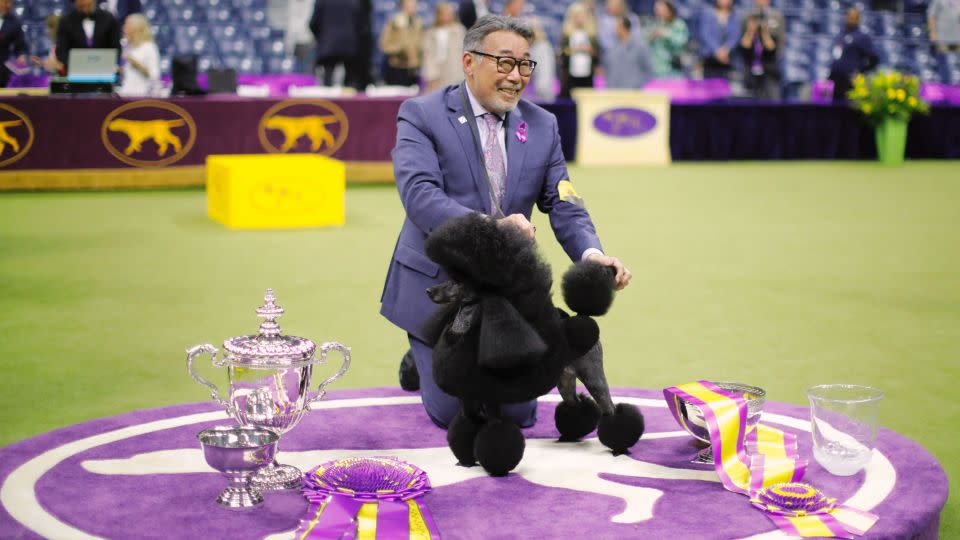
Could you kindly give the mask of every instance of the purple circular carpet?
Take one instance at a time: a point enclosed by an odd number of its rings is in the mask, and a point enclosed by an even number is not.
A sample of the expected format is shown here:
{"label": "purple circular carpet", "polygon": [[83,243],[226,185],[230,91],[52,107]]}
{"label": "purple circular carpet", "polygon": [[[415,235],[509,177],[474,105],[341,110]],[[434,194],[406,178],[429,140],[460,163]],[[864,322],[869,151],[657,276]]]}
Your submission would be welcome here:
{"label": "purple circular carpet", "polygon": [[[638,404],[646,418],[646,433],[628,455],[615,457],[592,436],[580,443],[558,443],[552,419],[558,397],[554,394],[540,399],[538,425],[525,431],[528,440],[524,459],[507,478],[490,478],[478,467],[459,467],[446,445],[445,432],[428,421],[417,396],[393,388],[334,391],[281,440],[279,460],[306,470],[323,462],[351,455],[394,455],[427,471],[434,489],[423,499],[444,538],[676,538],[786,538],[775,526],[742,495],[725,491],[710,468],[689,463],[699,446],[678,428],[658,390],[614,389],[615,401]],[[249,511],[221,509],[214,500],[227,481],[205,465],[195,435],[205,427],[231,422],[210,402],[134,412],[75,425],[0,448],[0,538],[290,538],[308,504],[298,492],[266,493],[264,504]],[[935,538],[948,487],[946,475],[935,459],[919,445],[889,430],[881,430],[877,451],[867,469],[851,477],[833,477],[812,460],[807,408],[768,401],[762,421],[799,435],[801,456],[811,459],[804,479],[847,504],[878,514],[880,519],[864,538]]]}

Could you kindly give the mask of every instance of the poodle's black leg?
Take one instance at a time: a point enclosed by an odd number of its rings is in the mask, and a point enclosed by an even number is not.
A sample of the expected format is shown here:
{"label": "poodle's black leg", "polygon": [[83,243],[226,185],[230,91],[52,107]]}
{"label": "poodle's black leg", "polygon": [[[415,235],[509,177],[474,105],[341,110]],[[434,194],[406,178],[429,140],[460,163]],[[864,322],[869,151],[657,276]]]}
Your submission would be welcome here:
{"label": "poodle's black leg", "polygon": [[598,342],[588,352],[574,361],[574,367],[577,377],[583,382],[590,394],[596,401],[603,415],[610,415],[614,413],[614,405],[611,398],[608,384],[605,375],[603,364],[603,354],[602,345]]}
{"label": "poodle's black leg", "polygon": [[462,413],[472,420],[474,422],[478,424],[483,424],[486,420],[484,412],[484,404],[478,401],[467,399],[460,399],[461,409]]}
{"label": "poodle's black leg", "polygon": [[561,373],[558,389],[563,401],[557,405],[555,412],[555,424],[560,434],[559,440],[563,442],[570,442],[579,440],[584,436],[596,429],[601,413],[595,401],[588,396],[576,394],[576,374],[573,368],[569,366]]}
{"label": "poodle's black leg", "polygon": [[476,457],[474,452],[475,440],[480,429],[485,424],[482,416],[480,403],[460,399],[460,412],[451,422],[448,428],[447,435],[448,444],[457,459],[459,464],[463,466],[472,466],[476,464]]}
{"label": "poodle's black leg", "polygon": [[557,387],[563,401],[571,404],[576,402],[576,374],[574,370],[570,365],[563,370]]}
{"label": "poodle's black leg", "polygon": [[480,429],[476,436],[474,451],[477,460],[491,476],[505,476],[518,465],[522,458],[525,446],[524,436],[518,426],[511,422],[500,418],[500,404],[485,404],[488,415],[488,421]]}
{"label": "poodle's black leg", "polygon": [[575,363],[577,375],[597,402],[603,415],[599,420],[597,431],[599,440],[616,454],[623,454],[640,439],[644,430],[644,421],[639,409],[632,405],[620,403],[614,406],[603,368],[603,354],[600,342],[585,355],[577,359]]}

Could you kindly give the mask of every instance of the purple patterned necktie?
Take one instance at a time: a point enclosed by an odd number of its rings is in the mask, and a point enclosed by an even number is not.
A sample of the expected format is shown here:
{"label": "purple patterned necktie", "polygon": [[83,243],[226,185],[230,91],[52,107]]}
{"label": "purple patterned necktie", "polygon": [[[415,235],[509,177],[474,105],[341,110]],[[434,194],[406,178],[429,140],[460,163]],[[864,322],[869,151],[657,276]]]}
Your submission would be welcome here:
{"label": "purple patterned necktie", "polygon": [[502,150],[498,140],[498,124],[500,120],[498,117],[490,113],[485,113],[483,117],[486,123],[487,129],[487,134],[483,149],[485,163],[488,175],[494,195],[492,202],[493,213],[497,213],[504,195],[506,175],[506,169]]}

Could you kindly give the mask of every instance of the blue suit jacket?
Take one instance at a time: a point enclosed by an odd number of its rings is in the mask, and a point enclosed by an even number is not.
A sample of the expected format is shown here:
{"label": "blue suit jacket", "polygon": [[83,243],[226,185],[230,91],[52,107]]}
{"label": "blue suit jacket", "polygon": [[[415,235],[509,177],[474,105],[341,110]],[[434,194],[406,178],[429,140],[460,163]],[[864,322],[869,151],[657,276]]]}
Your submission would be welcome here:
{"label": "blue suit jacket", "polygon": [[880,61],[870,37],[858,29],[851,31],[844,31],[835,41],[835,46],[841,47],[841,56],[835,60],[831,67],[832,71],[847,77],[871,70]]}
{"label": "blue suit jacket", "polygon": [[[490,214],[489,193],[479,154],[468,123],[460,123],[460,117],[467,118],[473,113],[462,109],[460,83],[403,102],[398,113],[396,145],[392,153],[396,183],[406,215],[389,267],[381,300],[381,314],[407,332],[422,338],[421,328],[424,321],[436,308],[425,293],[427,288],[447,280],[448,276],[425,255],[423,245],[428,234],[447,220],[477,211]],[[560,199],[557,186],[560,181],[568,179],[556,119],[550,112],[522,99],[516,109],[508,115],[506,124],[507,182],[502,208],[505,215],[521,213],[529,219],[534,205],[548,215],[556,237],[572,260],[578,260],[588,248],[602,249],[592,221],[583,207]],[[526,123],[527,142],[519,141],[516,132],[521,121]]]}

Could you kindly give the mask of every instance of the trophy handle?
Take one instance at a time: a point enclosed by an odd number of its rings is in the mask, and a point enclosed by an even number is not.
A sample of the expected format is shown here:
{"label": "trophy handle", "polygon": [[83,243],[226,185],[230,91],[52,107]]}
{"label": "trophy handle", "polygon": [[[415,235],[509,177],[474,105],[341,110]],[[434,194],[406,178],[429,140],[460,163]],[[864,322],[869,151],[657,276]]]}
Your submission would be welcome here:
{"label": "trophy handle", "polygon": [[338,342],[325,342],[320,347],[320,364],[325,363],[328,351],[333,350],[340,352],[343,357],[343,362],[339,370],[332,376],[318,385],[318,392],[316,396],[309,400],[308,405],[321,400],[325,394],[325,387],[343,376],[348,369],[351,361],[350,348]]}
{"label": "trophy handle", "polygon": [[224,407],[229,414],[233,414],[233,407],[227,402],[220,398],[217,387],[195,371],[193,364],[196,357],[205,352],[210,354],[212,363],[216,360],[217,349],[212,344],[201,344],[193,347],[187,350],[187,365],[188,371],[191,376],[196,382],[205,386],[211,390],[211,399],[220,405]]}

